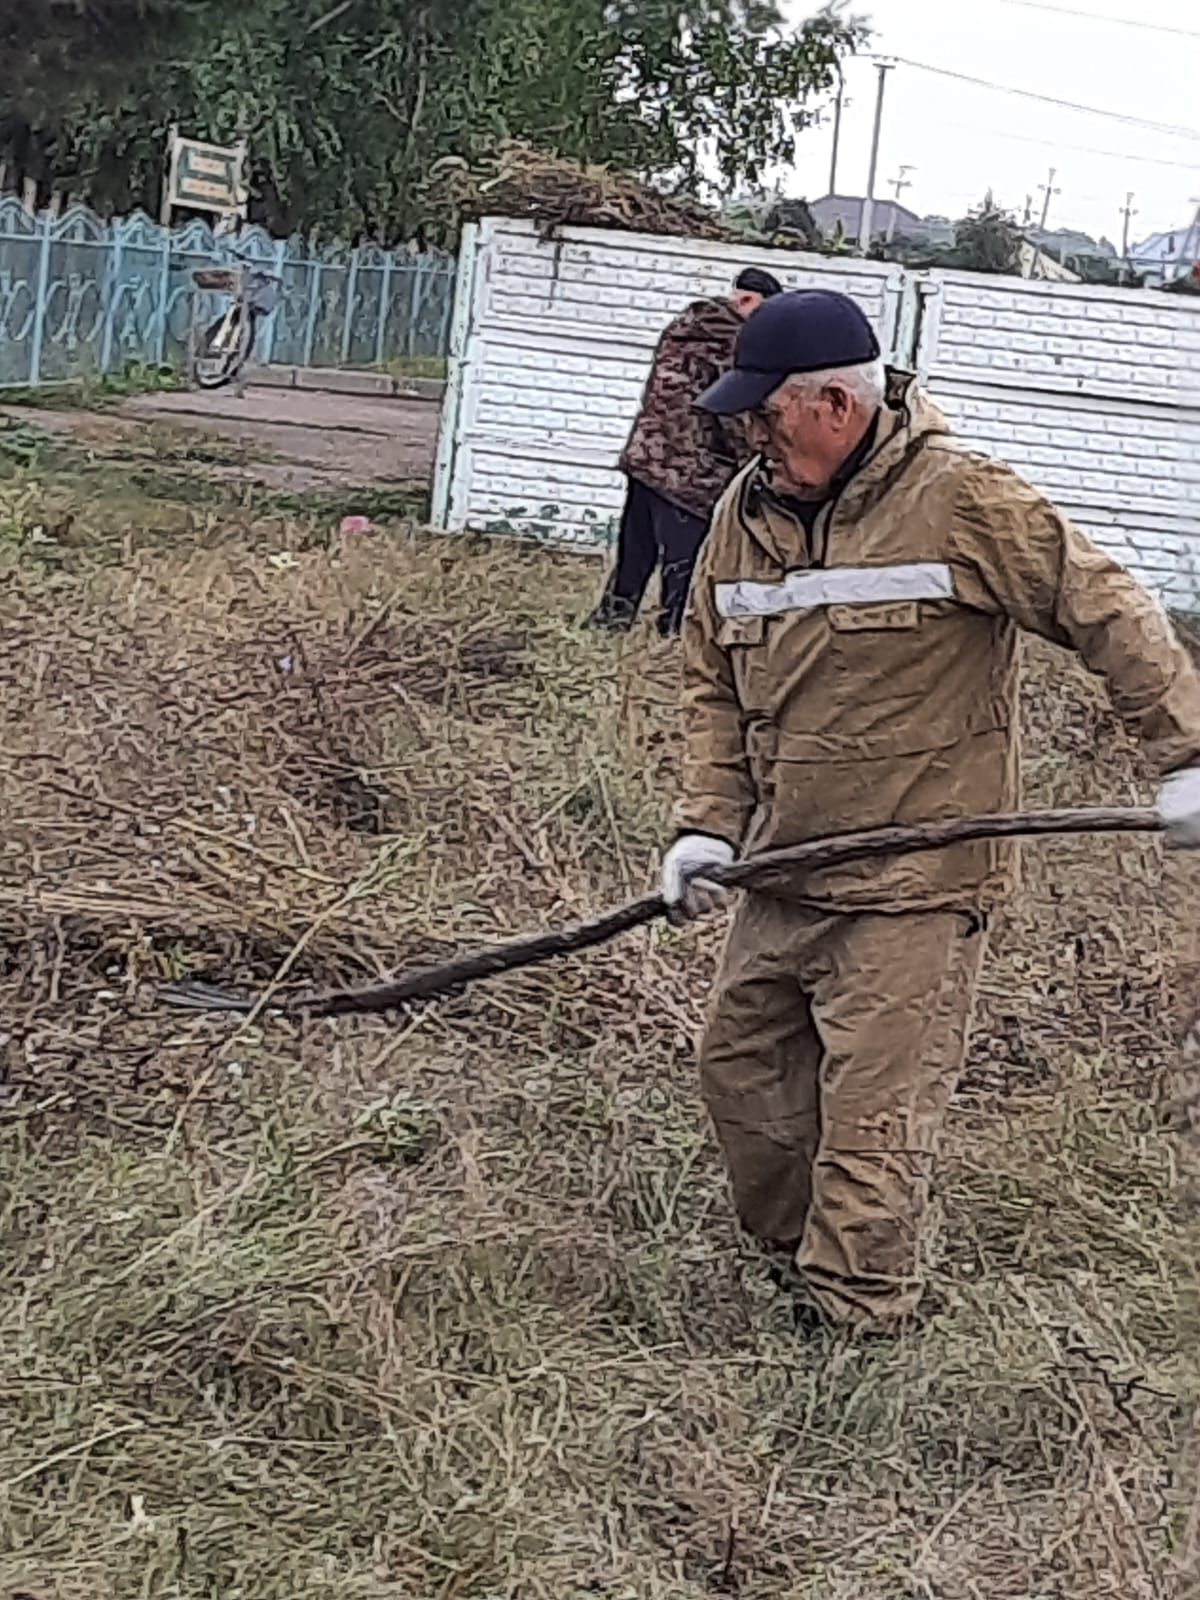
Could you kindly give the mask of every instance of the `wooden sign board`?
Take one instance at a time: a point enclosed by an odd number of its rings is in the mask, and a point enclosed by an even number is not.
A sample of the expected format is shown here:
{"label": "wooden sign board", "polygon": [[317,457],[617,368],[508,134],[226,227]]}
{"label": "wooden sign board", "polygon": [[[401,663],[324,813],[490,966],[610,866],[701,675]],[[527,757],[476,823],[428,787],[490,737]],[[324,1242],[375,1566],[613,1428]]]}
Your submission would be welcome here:
{"label": "wooden sign board", "polygon": [[247,146],[243,143],[230,148],[182,137],[173,129],[169,138],[168,178],[164,196],[163,221],[168,223],[173,209],[182,208],[219,215],[245,215],[247,200],[245,177]]}

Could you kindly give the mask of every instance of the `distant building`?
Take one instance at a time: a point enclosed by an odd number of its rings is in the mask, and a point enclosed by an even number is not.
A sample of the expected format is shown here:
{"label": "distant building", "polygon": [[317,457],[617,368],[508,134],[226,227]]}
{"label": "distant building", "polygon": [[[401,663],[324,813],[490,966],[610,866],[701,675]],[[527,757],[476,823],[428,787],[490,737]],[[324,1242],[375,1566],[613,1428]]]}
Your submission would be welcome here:
{"label": "distant building", "polygon": [[[830,236],[840,227],[847,238],[858,239],[865,199],[860,197],[828,195],[810,204],[811,215],[821,232]],[[914,212],[892,200],[877,199],[873,202],[871,232],[872,239],[885,239],[901,236],[911,237],[921,229],[921,220]]]}
{"label": "distant building", "polygon": [[1153,234],[1130,249],[1130,262],[1134,270],[1144,276],[1147,285],[1158,287],[1189,275],[1200,258],[1200,227],[1194,225]]}

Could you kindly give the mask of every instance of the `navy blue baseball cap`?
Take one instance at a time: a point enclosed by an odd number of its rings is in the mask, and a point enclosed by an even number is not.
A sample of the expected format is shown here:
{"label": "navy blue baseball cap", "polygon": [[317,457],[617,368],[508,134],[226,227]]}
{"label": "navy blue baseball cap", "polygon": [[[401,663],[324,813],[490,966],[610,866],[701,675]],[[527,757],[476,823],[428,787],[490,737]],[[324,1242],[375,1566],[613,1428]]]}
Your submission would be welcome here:
{"label": "navy blue baseball cap", "polygon": [[716,415],[733,415],[755,410],[791,375],[874,362],[882,353],[874,330],[859,305],[846,295],[827,289],[807,289],[783,293],[765,300],[743,324],[736,342],[734,367],[698,398],[697,405]]}

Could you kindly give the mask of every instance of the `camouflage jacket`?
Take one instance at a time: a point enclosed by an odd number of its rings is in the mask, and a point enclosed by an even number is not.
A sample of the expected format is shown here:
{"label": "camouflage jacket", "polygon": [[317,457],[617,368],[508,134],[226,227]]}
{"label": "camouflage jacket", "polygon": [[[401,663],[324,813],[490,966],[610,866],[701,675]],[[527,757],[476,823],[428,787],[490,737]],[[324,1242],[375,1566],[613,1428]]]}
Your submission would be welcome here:
{"label": "camouflage jacket", "polygon": [[732,365],[734,346],[742,322],[730,304],[722,300],[710,299],[693,303],[667,327],[658,344],[637,417],[619,463],[622,471],[684,510],[707,520],[740,463],[750,456],[739,425],[696,409],[695,400]]}

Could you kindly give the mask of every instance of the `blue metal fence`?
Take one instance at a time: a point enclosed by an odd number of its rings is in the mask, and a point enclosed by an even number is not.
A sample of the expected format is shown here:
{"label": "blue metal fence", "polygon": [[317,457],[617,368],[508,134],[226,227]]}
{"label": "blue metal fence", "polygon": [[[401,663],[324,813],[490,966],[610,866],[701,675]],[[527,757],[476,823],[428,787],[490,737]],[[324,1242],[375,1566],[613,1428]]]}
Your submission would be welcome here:
{"label": "blue metal fence", "polygon": [[[107,222],[84,207],[73,207],[59,218],[48,212],[33,217],[14,198],[0,200],[0,387],[31,386],[118,371],[134,361],[182,368],[193,311],[193,270],[231,259],[231,244],[217,241],[204,223],[169,231],[140,214]],[[304,365],[381,365],[400,358],[444,357],[448,347],[456,264],[448,254],[371,246],[311,248],[303,239],[278,240],[252,227],[237,236],[235,253],[277,274],[283,283],[279,304],[263,326],[258,357],[269,362]]]}

